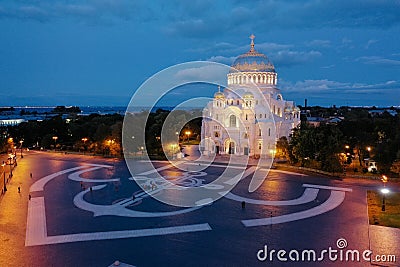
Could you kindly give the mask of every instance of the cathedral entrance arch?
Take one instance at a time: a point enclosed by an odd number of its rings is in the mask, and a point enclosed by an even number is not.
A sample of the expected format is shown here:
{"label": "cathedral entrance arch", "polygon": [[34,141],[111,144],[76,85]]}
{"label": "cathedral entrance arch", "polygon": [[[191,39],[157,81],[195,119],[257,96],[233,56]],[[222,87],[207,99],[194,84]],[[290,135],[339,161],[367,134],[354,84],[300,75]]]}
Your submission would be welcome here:
{"label": "cathedral entrance arch", "polygon": [[236,152],[236,145],[235,141],[231,139],[227,139],[225,142],[225,152],[228,154],[235,154]]}
{"label": "cathedral entrance arch", "polygon": [[231,154],[235,154],[235,143],[234,142],[230,142],[229,145],[229,149],[228,153]]}

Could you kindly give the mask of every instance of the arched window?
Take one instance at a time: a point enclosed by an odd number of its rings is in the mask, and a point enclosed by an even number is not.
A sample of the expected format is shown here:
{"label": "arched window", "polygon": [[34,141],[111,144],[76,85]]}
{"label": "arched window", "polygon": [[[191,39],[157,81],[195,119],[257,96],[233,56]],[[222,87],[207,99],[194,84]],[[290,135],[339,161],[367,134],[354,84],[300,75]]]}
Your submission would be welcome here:
{"label": "arched window", "polygon": [[237,105],[241,104],[240,103],[239,99],[238,101],[237,99]]}
{"label": "arched window", "polygon": [[217,132],[215,132],[214,136],[218,138],[219,137],[219,133]]}
{"label": "arched window", "polygon": [[268,136],[271,136],[271,129],[269,127],[268,132]]}
{"label": "arched window", "polygon": [[248,118],[248,114],[245,115],[245,119],[247,122]]}
{"label": "arched window", "polygon": [[234,115],[230,115],[229,119],[230,117],[230,124],[229,122],[230,127],[236,127],[236,116]]}
{"label": "arched window", "polygon": [[260,128],[259,131],[259,136],[262,136],[262,132]]}

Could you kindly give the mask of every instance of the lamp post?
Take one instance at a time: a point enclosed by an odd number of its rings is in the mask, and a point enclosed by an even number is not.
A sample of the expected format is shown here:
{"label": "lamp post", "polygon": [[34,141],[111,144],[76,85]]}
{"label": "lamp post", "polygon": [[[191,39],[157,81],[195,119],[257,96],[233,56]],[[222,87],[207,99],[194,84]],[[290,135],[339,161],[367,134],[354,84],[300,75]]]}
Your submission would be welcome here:
{"label": "lamp post", "polygon": [[187,136],[187,142],[189,145],[189,139],[191,132],[190,131],[186,131],[185,133]]}
{"label": "lamp post", "polygon": [[85,151],[86,147],[85,144],[88,139],[88,138],[85,137],[85,138],[80,139],[83,141],[84,145],[83,155],[84,153],[85,155]]}
{"label": "lamp post", "polygon": [[386,188],[386,184],[388,181],[388,177],[385,175],[383,175],[381,180],[382,180],[384,187],[381,191],[383,195],[382,204],[382,211],[385,211],[385,196],[388,192],[389,194],[389,189]]}
{"label": "lamp post", "polygon": [[23,158],[22,149],[23,149],[22,146],[24,141],[22,140],[19,141],[21,145],[20,146],[20,154],[21,158]]}
{"label": "lamp post", "polygon": [[7,159],[11,162],[9,163],[10,169],[10,173],[9,177],[12,177],[13,176],[12,169],[12,154],[9,154],[9,158]]}
{"label": "lamp post", "polygon": [[6,192],[7,190],[6,186],[5,171],[5,165],[6,165],[4,161],[3,162],[2,166],[3,168],[3,179],[4,185],[3,192]]}
{"label": "lamp post", "polygon": [[172,157],[174,160],[174,155],[176,150],[177,144],[173,143],[172,145],[171,143],[172,153]]}
{"label": "lamp post", "polygon": [[54,151],[56,151],[56,142],[58,138],[57,136],[53,136],[52,138],[54,141]]}

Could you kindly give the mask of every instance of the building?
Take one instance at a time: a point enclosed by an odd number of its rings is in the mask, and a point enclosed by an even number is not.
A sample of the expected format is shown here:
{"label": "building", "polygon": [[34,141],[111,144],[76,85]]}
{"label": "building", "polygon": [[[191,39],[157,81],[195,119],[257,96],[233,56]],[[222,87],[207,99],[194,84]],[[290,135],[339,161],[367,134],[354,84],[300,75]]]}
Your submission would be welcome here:
{"label": "building", "polygon": [[202,141],[200,148],[204,155],[221,154],[231,154],[257,156],[267,156],[275,153],[275,143],[282,136],[288,137],[293,129],[300,123],[300,110],[293,101],[285,101],[277,85],[277,73],[274,66],[265,55],[256,51],[254,45],[254,34],[251,38],[250,50],[236,58],[227,75],[227,87],[223,91],[219,89],[203,111],[202,136]]}
{"label": "building", "polygon": [[0,119],[0,126],[15,126],[25,121],[24,119],[12,119],[8,118],[6,119]]}

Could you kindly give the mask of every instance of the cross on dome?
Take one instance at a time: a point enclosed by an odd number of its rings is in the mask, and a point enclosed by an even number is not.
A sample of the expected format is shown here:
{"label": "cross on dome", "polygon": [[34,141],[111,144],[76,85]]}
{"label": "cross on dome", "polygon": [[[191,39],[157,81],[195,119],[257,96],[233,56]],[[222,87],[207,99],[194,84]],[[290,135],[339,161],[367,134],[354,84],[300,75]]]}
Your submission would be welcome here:
{"label": "cross on dome", "polygon": [[254,43],[255,35],[253,34],[251,34],[249,38],[251,39],[251,45],[250,52],[254,52],[255,51],[254,48]]}

